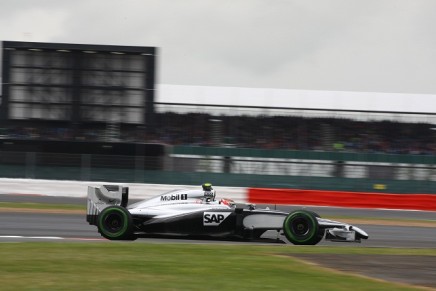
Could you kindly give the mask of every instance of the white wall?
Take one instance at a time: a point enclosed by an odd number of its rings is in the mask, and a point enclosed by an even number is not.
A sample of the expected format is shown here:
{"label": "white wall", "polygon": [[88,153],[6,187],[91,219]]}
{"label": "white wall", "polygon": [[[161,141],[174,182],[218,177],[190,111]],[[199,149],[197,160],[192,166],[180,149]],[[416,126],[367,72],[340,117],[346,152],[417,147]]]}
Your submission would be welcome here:
{"label": "white wall", "polygon": [[[0,194],[25,195],[68,197],[87,197],[87,186],[96,186],[112,184],[127,186],[129,187],[129,198],[134,199],[147,199],[175,189],[200,189],[201,185],[196,186],[176,185],[149,184],[129,183],[92,182],[80,181],[37,180],[35,179],[18,179],[0,178]],[[230,187],[221,187],[218,185],[214,185],[214,188],[217,192],[217,198],[228,198],[240,203],[246,203],[246,188]]]}

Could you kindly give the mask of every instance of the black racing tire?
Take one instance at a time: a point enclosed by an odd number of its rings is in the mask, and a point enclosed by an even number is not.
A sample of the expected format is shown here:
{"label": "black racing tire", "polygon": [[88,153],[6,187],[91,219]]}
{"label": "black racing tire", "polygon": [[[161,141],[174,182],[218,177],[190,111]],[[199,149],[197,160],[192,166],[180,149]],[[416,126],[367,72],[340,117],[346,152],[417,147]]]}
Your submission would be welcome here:
{"label": "black racing tire", "polygon": [[290,213],[285,219],[283,225],[283,230],[286,237],[290,242],[296,245],[314,245],[320,242],[324,234],[324,230],[320,229],[317,218],[317,214],[311,211],[301,210],[297,210]]}
{"label": "black racing tire", "polygon": [[[319,243],[323,238],[325,235],[325,229],[319,227],[318,230],[317,240],[314,240],[314,245]],[[313,211],[308,210],[304,210],[306,211],[313,214],[315,217],[320,218],[320,215],[317,213]]]}
{"label": "black racing tire", "polygon": [[133,222],[132,217],[130,213],[126,208],[119,206],[109,206],[102,211],[98,216],[97,223],[98,230],[102,236],[108,239],[113,240],[135,240],[136,238],[133,233]]}

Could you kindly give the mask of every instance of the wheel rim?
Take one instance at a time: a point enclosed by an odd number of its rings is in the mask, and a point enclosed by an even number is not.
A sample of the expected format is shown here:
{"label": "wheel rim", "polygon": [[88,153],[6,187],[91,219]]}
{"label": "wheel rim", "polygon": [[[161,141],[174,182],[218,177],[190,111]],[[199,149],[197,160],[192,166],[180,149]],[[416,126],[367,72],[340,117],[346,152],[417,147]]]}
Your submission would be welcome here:
{"label": "wheel rim", "polygon": [[291,226],[293,233],[298,236],[304,236],[308,234],[310,230],[310,228],[309,224],[306,219],[299,217],[292,221]]}
{"label": "wheel rim", "polygon": [[123,216],[119,213],[109,213],[105,218],[103,222],[104,226],[106,230],[112,233],[116,233],[120,231],[124,227],[123,220]]}

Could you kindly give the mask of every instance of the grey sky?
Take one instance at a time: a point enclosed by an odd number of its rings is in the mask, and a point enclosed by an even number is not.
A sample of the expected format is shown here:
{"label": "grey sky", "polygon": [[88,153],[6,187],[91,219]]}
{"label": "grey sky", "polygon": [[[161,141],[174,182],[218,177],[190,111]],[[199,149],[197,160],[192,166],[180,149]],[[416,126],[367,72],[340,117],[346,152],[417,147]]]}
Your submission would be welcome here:
{"label": "grey sky", "polygon": [[[3,0],[0,6],[0,35],[3,40],[154,46],[160,47],[158,83],[184,85],[346,91],[436,94],[436,1],[432,0],[196,0],[79,0],[70,1],[50,0]],[[428,112],[436,112],[436,102],[430,102]]]}

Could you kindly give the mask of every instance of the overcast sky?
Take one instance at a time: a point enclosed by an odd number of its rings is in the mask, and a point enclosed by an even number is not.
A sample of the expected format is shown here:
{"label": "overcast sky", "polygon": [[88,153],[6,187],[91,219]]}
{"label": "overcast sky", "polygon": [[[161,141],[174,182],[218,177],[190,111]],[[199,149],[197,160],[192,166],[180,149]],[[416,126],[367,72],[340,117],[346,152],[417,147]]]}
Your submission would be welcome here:
{"label": "overcast sky", "polygon": [[[343,91],[436,94],[436,0],[212,0],[37,0],[0,1],[0,36],[2,40],[148,46],[159,47],[159,61],[158,83],[180,85]],[[428,112],[436,112],[436,100],[428,105]]]}

